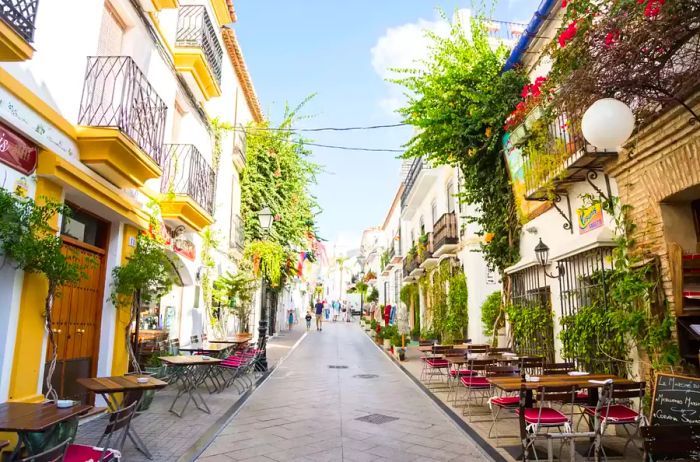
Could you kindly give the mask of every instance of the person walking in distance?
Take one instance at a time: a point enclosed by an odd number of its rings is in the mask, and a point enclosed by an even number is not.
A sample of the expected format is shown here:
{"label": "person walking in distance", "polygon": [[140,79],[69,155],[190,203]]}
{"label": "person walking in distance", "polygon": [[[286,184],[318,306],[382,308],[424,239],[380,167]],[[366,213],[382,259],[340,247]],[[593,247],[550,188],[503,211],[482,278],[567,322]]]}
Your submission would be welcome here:
{"label": "person walking in distance", "polygon": [[308,309],[305,317],[306,325],[306,330],[308,331],[310,330],[312,317],[311,313]]}
{"label": "person walking in distance", "polygon": [[324,304],[320,301],[322,300],[318,300],[315,306],[316,327],[317,331],[322,331],[322,320],[324,309]]}
{"label": "person walking in distance", "polygon": [[289,330],[291,331],[293,326],[294,320],[294,314],[292,310],[289,310],[288,318],[288,322]]}

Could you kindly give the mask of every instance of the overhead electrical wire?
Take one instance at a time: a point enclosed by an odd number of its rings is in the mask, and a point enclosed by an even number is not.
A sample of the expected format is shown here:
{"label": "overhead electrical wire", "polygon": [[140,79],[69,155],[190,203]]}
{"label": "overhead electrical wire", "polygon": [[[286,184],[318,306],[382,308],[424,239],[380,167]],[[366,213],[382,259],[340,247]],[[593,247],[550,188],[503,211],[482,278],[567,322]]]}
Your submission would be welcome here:
{"label": "overhead electrical wire", "polygon": [[375,148],[354,147],[346,146],[328,145],[301,141],[304,145],[309,146],[319,147],[331,149],[346,150],[353,151],[376,152],[404,153],[405,151],[401,149]]}
{"label": "overhead electrical wire", "polygon": [[410,125],[403,123],[399,123],[395,124],[374,125],[366,126],[340,127],[303,128],[293,128],[271,127],[257,127],[235,128],[235,130],[252,131],[277,131],[300,132],[310,132],[333,131],[348,131],[369,130],[400,127]]}

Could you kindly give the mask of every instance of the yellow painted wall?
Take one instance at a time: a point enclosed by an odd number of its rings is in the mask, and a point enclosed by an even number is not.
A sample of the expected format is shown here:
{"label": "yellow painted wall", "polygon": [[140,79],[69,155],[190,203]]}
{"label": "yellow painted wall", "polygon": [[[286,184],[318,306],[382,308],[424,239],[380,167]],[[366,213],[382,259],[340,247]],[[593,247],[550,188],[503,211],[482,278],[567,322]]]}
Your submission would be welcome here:
{"label": "yellow painted wall", "polygon": [[[112,369],[112,375],[122,375],[128,371],[128,356],[126,348],[126,339],[125,330],[129,321],[130,314],[128,309],[120,308],[117,312],[115,327],[115,334],[114,349]],[[130,239],[137,237],[139,231],[136,227],[125,224],[123,231],[122,252],[120,265],[124,265],[129,257],[133,252],[135,247],[130,246]]]}
{"label": "yellow painted wall", "polygon": [[[44,276],[30,273],[25,274],[20,302],[20,308],[9,393],[9,400],[29,402],[43,400],[43,395],[37,392],[37,385],[44,352],[42,339],[45,333],[43,311],[48,284]],[[62,187],[44,178],[37,178],[36,201],[40,203],[45,202],[45,198],[60,201],[62,197]],[[54,217],[51,226],[58,230],[58,217]]]}

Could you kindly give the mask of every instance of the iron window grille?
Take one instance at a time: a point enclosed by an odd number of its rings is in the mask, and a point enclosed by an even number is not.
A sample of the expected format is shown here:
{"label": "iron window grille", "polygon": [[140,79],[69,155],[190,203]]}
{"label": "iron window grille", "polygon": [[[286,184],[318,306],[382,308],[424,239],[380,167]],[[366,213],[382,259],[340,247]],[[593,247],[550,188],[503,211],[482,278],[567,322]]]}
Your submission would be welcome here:
{"label": "iron window grille", "polygon": [[244,231],[242,218],[236,214],[232,214],[231,219],[230,235],[229,240],[229,245],[231,249],[243,250],[244,246]]}
{"label": "iron window grille", "polygon": [[35,22],[39,0],[0,0],[0,19],[7,24],[25,40],[30,43],[33,42],[35,27]]}
{"label": "iron window grille", "polygon": [[205,58],[214,76],[217,83],[221,84],[221,79],[223,50],[218,40],[216,31],[208,14],[204,5],[187,5],[179,8],[176,41],[175,45],[179,47],[196,47],[201,48],[204,53]]}
{"label": "iron window grille", "polygon": [[[546,283],[546,279],[541,266],[532,266],[509,275],[511,286],[511,305],[520,309],[535,309],[552,310],[550,288]],[[514,344],[515,351],[522,355],[545,357],[548,362],[554,362],[554,335],[553,328],[538,331],[533,337],[521,339],[515,339]]]}
{"label": "iron window grille", "polygon": [[213,216],[214,211],[215,173],[195,146],[187,144],[172,144],[165,146],[166,151],[161,182],[161,192],[167,194],[186,195],[190,197],[208,213]]}
{"label": "iron window grille", "polygon": [[456,213],[452,212],[449,212],[442,215],[434,225],[433,232],[434,248],[435,252],[445,245],[453,245],[459,243],[459,238]]}
{"label": "iron window grille", "polygon": [[[559,278],[561,314],[563,320],[578,313],[581,308],[593,306],[606,309],[608,300],[609,286],[609,273],[612,268],[612,257],[613,247],[605,246],[582,252],[557,262],[563,268],[564,274]],[[567,361],[575,361],[581,369],[593,372],[611,372],[624,374],[625,365],[604,356],[593,355],[593,357],[581,358],[570,358],[564,357]],[[564,340],[563,357],[567,352],[566,338]],[[597,334],[605,337],[608,332],[602,331]],[[561,326],[565,331],[568,325],[565,321]],[[596,351],[596,345],[592,345],[592,351]]]}
{"label": "iron window grille", "polygon": [[84,126],[116,128],[126,135],[162,168],[163,162],[163,142],[167,107],[132,58],[127,56],[100,56],[96,57],[88,57],[87,67],[78,120],[79,124]]}

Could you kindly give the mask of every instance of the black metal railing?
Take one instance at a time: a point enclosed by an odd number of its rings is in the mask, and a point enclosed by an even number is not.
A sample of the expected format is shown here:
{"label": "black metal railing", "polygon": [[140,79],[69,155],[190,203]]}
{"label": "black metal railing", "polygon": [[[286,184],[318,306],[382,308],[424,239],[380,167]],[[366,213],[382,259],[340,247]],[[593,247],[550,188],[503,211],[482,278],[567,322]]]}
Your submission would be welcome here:
{"label": "black metal railing", "polygon": [[427,259],[432,258],[434,251],[434,233],[430,232],[426,234],[427,240],[418,244],[419,248],[417,252],[418,262],[419,265],[424,263]]}
{"label": "black metal railing", "polygon": [[204,5],[188,5],[179,8],[176,41],[175,45],[181,47],[200,47],[204,53],[205,57],[218,84],[220,84],[221,80],[222,63],[223,51],[217,37],[216,31]]}
{"label": "black metal railing", "polygon": [[165,145],[166,152],[161,183],[161,192],[187,195],[203,208],[208,214],[213,215],[214,209],[215,177],[215,172],[194,145],[184,144]]}
{"label": "black metal railing", "polygon": [[[610,277],[609,273],[612,268],[612,247],[599,247],[569,257],[558,262],[559,272],[563,275],[559,277],[562,324],[562,328],[565,332],[570,326],[569,317],[577,314],[582,309],[590,308],[596,310],[603,310],[607,308]],[[626,374],[625,364],[615,360],[602,353],[597,354],[599,344],[604,343],[604,339],[608,334],[604,325],[598,333],[598,338],[592,338],[590,348],[587,352],[586,357],[570,357],[566,334],[563,338],[563,344],[562,357],[568,361],[575,361],[581,369],[592,372],[605,373]]]}
{"label": "black metal railing", "polygon": [[130,56],[100,56],[98,57],[88,57],[88,61],[78,120],[78,124],[85,126],[116,128],[133,140],[140,148],[161,166],[163,161],[163,142],[167,107],[150,83]]}
{"label": "black metal railing", "polygon": [[459,237],[456,214],[453,212],[449,212],[442,215],[434,225],[433,230],[434,250],[437,251],[445,245],[454,245],[459,243]]}
{"label": "black metal railing", "polygon": [[[511,295],[510,304],[513,308],[526,310],[539,309],[551,312],[551,299],[550,288],[546,283],[546,279],[541,266],[533,266],[509,275],[511,286]],[[553,324],[546,329],[539,330],[533,335],[526,338],[514,338],[514,348],[517,353],[524,355],[545,357],[548,362],[554,362],[554,337]]]}
{"label": "black metal railing", "polygon": [[417,253],[407,255],[403,261],[403,272],[405,277],[410,275],[411,272],[419,268],[420,264],[419,257]]}
{"label": "black metal railing", "polygon": [[408,198],[423,168],[431,168],[425,164],[422,157],[419,157],[414,159],[410,167],[404,182],[404,190],[401,197],[401,201],[402,209],[406,207]]}
{"label": "black metal railing", "polygon": [[244,233],[243,222],[240,216],[236,214],[232,214],[231,219],[230,233],[229,240],[229,248],[234,249],[243,250],[244,246]]}
{"label": "black metal railing", "polygon": [[561,111],[547,127],[547,141],[542,151],[529,156],[525,156],[523,167],[526,191],[532,191],[542,186],[547,180],[556,176],[557,172],[568,158],[586,148],[586,143],[581,130],[579,117],[570,117]]}
{"label": "black metal railing", "polygon": [[39,0],[0,0],[0,19],[11,27],[28,42],[33,42],[35,27],[35,21]]}

